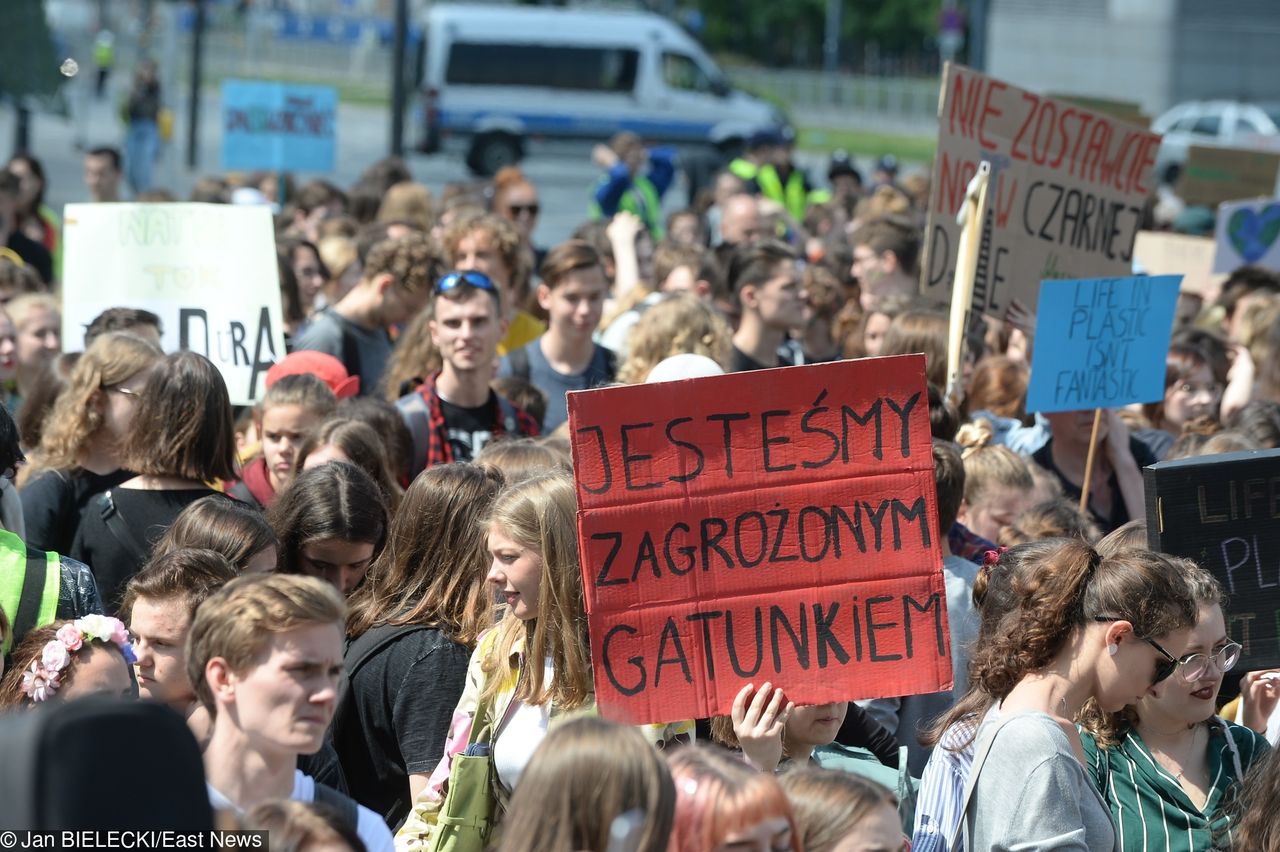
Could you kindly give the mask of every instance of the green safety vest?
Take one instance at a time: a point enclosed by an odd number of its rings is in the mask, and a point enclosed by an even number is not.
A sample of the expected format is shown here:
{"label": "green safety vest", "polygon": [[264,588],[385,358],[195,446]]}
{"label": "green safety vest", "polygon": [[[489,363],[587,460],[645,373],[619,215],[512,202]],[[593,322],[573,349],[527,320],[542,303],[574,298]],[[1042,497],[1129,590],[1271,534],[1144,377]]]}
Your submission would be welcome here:
{"label": "green safety vest", "polygon": [[749,182],[757,179],[760,171],[760,166],[746,159],[740,157],[734,159],[728,166],[729,171],[741,179],[745,182]]}
{"label": "green safety vest", "polygon": [[11,532],[0,530],[0,605],[10,624],[9,634],[0,648],[0,653],[7,655],[11,648],[11,638],[16,635],[24,635],[37,628],[50,624],[55,620],[61,585],[61,566],[58,554],[51,552],[29,551],[23,541]]}
{"label": "green safety vest", "polygon": [[[645,225],[655,243],[663,240],[665,235],[662,219],[661,199],[654,185],[645,176],[633,176],[632,181],[632,188],[624,193],[619,204],[619,210],[635,214]],[[597,203],[592,200],[591,207],[591,217],[598,219],[603,218],[603,212]]]}
{"label": "green safety vest", "polygon": [[776,168],[772,165],[765,165],[759,169],[758,182],[763,196],[783,205],[790,215],[798,222],[804,217],[808,204],[822,200],[820,191],[806,192],[804,184],[804,175],[797,169],[793,169],[784,187]]}

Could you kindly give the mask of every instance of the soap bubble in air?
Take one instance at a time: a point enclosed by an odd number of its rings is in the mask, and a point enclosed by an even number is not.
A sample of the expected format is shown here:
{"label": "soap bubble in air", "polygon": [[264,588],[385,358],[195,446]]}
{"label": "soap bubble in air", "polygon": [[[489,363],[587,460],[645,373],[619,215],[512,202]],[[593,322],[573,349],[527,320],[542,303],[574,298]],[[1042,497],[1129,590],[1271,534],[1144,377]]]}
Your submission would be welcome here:
{"label": "soap bubble in air", "polygon": [[79,65],[73,58],[67,57],[61,64],[59,68],[61,74],[66,77],[70,78],[75,76],[79,70]]}

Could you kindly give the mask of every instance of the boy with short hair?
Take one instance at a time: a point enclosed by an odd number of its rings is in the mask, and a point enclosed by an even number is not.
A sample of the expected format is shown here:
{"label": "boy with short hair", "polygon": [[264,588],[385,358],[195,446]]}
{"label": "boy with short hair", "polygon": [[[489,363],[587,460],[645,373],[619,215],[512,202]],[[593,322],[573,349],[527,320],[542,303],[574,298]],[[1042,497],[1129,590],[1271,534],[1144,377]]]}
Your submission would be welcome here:
{"label": "boy with short hair", "polygon": [[392,836],[383,819],[344,794],[320,784],[296,768],[298,756],[319,751],[334,713],[343,666],[343,644],[346,607],[338,592],[325,581],[298,575],[271,574],[243,576],[218,589],[197,611],[188,637],[186,669],[200,703],[213,717],[213,731],[204,755],[207,782],[212,805],[242,814],[267,801],[285,799],[307,802],[322,801],[337,808],[348,826],[353,826],[369,852],[393,852]]}
{"label": "boy with short hair", "polygon": [[222,555],[208,549],[181,548],[151,560],[128,584],[120,612],[129,627],[136,656],[135,670],[140,697],[166,704],[185,717],[197,707],[196,694],[187,673],[185,651],[187,635],[198,607],[216,590],[238,576],[238,570]]}
{"label": "boy with short hair", "polygon": [[875,302],[891,295],[913,296],[918,292],[917,265],[921,241],[918,230],[908,222],[887,217],[869,221],[857,229],[852,237],[854,258],[850,273],[858,280],[863,309],[868,311]]}
{"label": "boy with short hair", "polygon": [[410,234],[401,238],[384,240],[372,247],[357,285],[333,306],[317,314],[296,344],[295,349],[322,351],[341,360],[349,373],[360,377],[360,393],[368,395],[376,392],[393,347],[388,328],[409,321],[422,310],[430,299],[431,286],[441,267],[437,249],[425,235]]}
{"label": "boy with short hair", "polygon": [[787,245],[777,240],[766,240],[738,250],[731,259],[728,277],[732,294],[741,310],[741,320],[733,338],[731,373],[789,365],[780,360],[779,351],[787,339],[790,330],[803,325],[806,293],[803,288],[797,253]]}
{"label": "boy with short hair", "polygon": [[542,336],[503,358],[498,371],[499,378],[515,377],[529,380],[547,396],[547,408],[541,427],[544,434],[553,431],[568,419],[566,395],[570,391],[598,387],[613,381],[616,371],[613,353],[593,341],[593,334],[599,322],[609,287],[599,255],[588,243],[571,239],[551,249],[542,266],[542,283],[538,286],[536,295],[539,304],[549,317],[548,329]]}
{"label": "boy with short hair", "polygon": [[436,284],[428,330],[442,360],[442,369],[427,378],[418,388],[397,400],[397,406],[412,437],[412,453],[409,465],[410,479],[429,466],[457,461],[469,461],[490,441],[504,435],[538,436],[540,427],[529,416],[493,391],[490,385],[497,359],[497,345],[508,329],[503,310],[504,298],[499,286],[486,275],[474,271],[449,273]]}

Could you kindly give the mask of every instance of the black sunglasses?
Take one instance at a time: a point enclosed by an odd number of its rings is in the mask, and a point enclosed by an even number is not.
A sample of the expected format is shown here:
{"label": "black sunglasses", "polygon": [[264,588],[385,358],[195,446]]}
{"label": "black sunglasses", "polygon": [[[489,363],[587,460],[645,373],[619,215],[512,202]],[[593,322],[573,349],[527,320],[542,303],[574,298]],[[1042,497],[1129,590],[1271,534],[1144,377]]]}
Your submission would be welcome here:
{"label": "black sunglasses", "polygon": [[[1171,676],[1180,664],[1180,660],[1176,658],[1153,639],[1139,635],[1141,640],[1153,647],[1164,659],[1157,663],[1153,685],[1161,682]],[[1094,617],[1094,622],[1111,622],[1125,620],[1114,616],[1102,615]]]}
{"label": "black sunglasses", "polygon": [[537,216],[540,211],[540,205],[536,203],[525,205],[514,204],[507,206],[512,216],[517,216],[523,213],[527,213],[533,216]]}
{"label": "black sunglasses", "polygon": [[435,286],[435,294],[442,294],[450,291],[463,284],[495,294],[499,293],[498,286],[486,275],[476,271],[453,271],[440,278]]}

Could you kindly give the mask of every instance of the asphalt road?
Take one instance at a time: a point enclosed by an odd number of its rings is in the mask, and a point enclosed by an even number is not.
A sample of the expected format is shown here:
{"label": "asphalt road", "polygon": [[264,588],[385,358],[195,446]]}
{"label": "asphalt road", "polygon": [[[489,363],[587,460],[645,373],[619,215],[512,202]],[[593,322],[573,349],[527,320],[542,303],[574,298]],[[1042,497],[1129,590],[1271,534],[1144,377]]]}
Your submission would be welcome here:
{"label": "asphalt road", "polygon": [[[48,178],[46,201],[58,209],[65,203],[87,200],[82,180],[82,149],[106,144],[123,145],[124,131],[116,112],[125,79],[113,80],[113,92],[100,102],[87,95],[88,76],[81,73],[70,88],[71,118],[37,112],[31,119],[31,150],[44,164]],[[520,165],[539,190],[541,211],[535,242],[549,246],[564,239],[586,219],[590,194],[600,172],[589,160],[588,145],[564,145],[535,152]],[[219,126],[220,104],[216,89],[210,89],[201,101],[198,168],[186,169],[186,97],[166,85],[165,102],[176,111],[175,138],[165,144],[155,172],[156,185],[186,199],[198,178],[223,173],[220,162],[221,131]],[[389,152],[389,116],[382,107],[342,104],[339,109],[337,169],[324,177],[345,188],[352,185],[367,166]],[[412,154],[406,158],[416,178],[438,195],[449,182],[474,180],[458,154],[421,155]],[[11,107],[0,105],[0,152],[11,153],[15,118]],[[666,207],[677,210],[687,203],[687,190],[681,180],[668,194]],[[816,178],[824,171],[822,162],[813,159],[803,163]],[[416,134],[410,129],[406,143],[411,144]],[[299,175],[294,176],[301,181],[314,175]]]}

